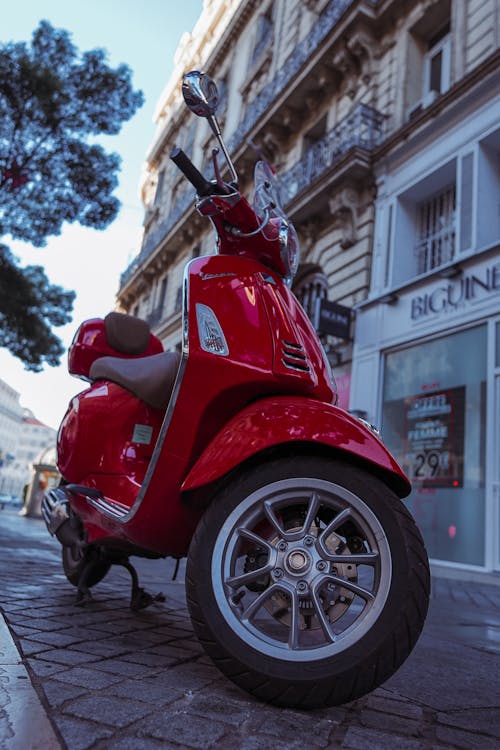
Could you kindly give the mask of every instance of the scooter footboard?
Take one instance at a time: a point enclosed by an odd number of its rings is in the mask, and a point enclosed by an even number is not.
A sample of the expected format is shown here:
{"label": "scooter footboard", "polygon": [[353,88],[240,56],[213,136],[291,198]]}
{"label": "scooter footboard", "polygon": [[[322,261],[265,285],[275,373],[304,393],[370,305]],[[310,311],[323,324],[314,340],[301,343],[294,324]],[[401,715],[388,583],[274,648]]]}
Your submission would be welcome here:
{"label": "scooter footboard", "polygon": [[383,476],[386,482],[402,499],[411,492],[411,484],[401,468],[378,437],[367,426],[345,411],[333,405],[305,398],[284,396],[266,398],[250,405],[236,415],[212,440],[192,467],[181,488],[183,492],[194,490],[218,480],[244,461],[270,448],[291,443],[305,443],[344,452]]}

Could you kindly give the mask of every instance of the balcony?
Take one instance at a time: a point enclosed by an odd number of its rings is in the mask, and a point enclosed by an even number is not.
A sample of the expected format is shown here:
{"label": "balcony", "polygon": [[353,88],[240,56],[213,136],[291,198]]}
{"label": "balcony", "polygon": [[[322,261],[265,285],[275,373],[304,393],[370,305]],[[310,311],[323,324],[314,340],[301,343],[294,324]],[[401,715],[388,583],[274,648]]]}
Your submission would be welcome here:
{"label": "balcony", "polygon": [[370,151],[382,140],[384,116],[373,108],[363,104],[358,104],[353,110],[330,131],[310,148],[299,162],[280,177],[280,192],[283,203],[287,205],[329,170],[353,147],[358,147]]}

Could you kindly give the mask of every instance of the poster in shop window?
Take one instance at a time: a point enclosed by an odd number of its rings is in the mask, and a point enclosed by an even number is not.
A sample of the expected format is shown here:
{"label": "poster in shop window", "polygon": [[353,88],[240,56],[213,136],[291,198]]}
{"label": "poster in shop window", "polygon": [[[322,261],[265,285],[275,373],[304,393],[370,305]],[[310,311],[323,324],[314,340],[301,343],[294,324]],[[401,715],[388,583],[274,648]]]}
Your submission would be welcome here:
{"label": "poster in shop window", "polygon": [[424,487],[463,487],[463,469],[465,405],[465,386],[440,390],[429,394],[415,396],[405,399],[405,426],[404,467],[414,485]]}

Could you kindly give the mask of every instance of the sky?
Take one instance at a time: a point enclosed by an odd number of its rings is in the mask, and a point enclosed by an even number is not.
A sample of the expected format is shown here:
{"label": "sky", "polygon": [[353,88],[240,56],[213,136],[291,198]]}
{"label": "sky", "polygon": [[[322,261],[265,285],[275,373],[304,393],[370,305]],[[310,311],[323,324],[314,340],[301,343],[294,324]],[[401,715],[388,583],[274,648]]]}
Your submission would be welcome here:
{"label": "sky", "polygon": [[[2,239],[21,261],[21,265],[35,264],[43,266],[51,283],[76,291],[72,323],[53,330],[67,348],[79,323],[88,318],[102,317],[114,308],[120,275],[140,249],[143,210],[139,195],[139,185],[144,159],[155,134],[153,115],[159,98],[172,73],[174,54],[183,31],[191,32],[202,10],[203,0],[86,0],[82,3],[63,0],[19,0],[8,4],[3,8],[0,32],[0,44],[9,41],[29,41],[40,20],[47,19],[54,27],[67,29],[80,52],[103,47],[108,53],[108,61],[112,68],[123,62],[131,68],[133,87],[144,91],[145,103],[136,115],[124,125],[119,135],[107,138],[103,143],[106,150],[118,153],[123,160],[116,194],[123,204],[118,217],[106,230],[98,231],[66,223],[60,236],[49,238],[46,248],[38,248],[6,238]],[[0,377],[19,393],[21,406],[29,408],[41,422],[57,429],[72,396],[87,385],[68,374],[66,352],[58,368],[46,366],[41,373],[27,372],[21,362],[4,349],[0,349]]]}

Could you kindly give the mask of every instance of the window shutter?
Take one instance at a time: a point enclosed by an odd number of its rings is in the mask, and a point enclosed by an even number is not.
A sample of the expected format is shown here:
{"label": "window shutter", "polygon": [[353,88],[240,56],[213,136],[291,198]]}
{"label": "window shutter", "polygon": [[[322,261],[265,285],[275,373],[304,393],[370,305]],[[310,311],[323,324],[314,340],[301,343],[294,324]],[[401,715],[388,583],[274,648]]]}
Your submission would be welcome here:
{"label": "window shutter", "polygon": [[472,244],[472,214],[473,192],[473,154],[469,153],[462,158],[461,165],[461,179],[460,184],[461,188],[460,211],[460,251],[463,252],[471,248]]}

